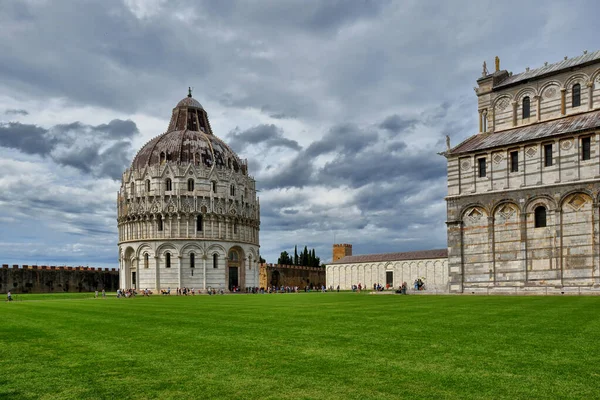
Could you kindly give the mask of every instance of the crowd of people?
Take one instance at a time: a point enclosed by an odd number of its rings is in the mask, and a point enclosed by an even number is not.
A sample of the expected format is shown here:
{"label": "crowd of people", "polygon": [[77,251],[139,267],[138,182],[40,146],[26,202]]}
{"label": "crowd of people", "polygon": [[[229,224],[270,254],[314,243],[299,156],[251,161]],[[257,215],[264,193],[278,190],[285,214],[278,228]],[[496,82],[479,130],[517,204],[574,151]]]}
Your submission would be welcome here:
{"label": "crowd of people", "polygon": [[[296,285],[294,286],[282,285],[280,286],[274,285],[266,287],[247,287],[243,289],[239,287],[233,287],[231,292],[236,293],[262,294],[281,293],[298,293],[303,290],[305,292],[317,291],[326,292],[340,291],[339,284],[335,290],[332,284],[329,288],[324,285],[305,285],[303,289]],[[190,295],[203,294],[202,290],[196,290],[193,288],[182,287],[184,288],[176,288],[176,295],[186,296]],[[126,298],[138,296],[136,289],[117,289],[117,298]],[[421,291],[425,290],[425,286],[424,277],[415,279],[413,287],[415,291]],[[225,294],[224,288],[216,288],[208,287],[205,293],[209,295]],[[385,286],[379,283],[373,283],[373,291],[383,291],[390,288],[389,284]],[[358,285],[351,285],[351,291],[359,293],[367,287],[358,282]],[[408,285],[404,281],[401,286],[395,292],[399,294],[407,294]],[[171,287],[165,289],[160,289],[160,294],[168,296],[171,295]],[[152,291],[147,288],[141,291],[142,295],[148,297],[152,294]],[[7,301],[13,301],[12,293],[8,290],[7,295]],[[101,294],[102,298],[106,298],[106,292],[103,288]],[[95,298],[99,298],[100,294],[98,290],[95,291]]]}

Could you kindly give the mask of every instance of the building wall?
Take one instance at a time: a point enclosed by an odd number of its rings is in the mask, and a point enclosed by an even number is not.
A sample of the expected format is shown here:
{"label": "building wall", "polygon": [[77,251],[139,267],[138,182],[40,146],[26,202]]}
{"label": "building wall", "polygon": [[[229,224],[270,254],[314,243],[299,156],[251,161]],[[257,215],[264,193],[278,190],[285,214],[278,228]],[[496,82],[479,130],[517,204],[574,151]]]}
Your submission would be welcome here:
{"label": "building wall", "polygon": [[259,287],[266,288],[270,286],[286,286],[303,288],[306,286],[312,286],[319,287],[325,284],[325,269],[323,268],[273,264],[260,264],[260,268],[259,277],[260,275]]}
{"label": "building wall", "polygon": [[[557,118],[600,108],[600,84],[598,80],[600,73],[600,67],[596,64],[569,70],[506,88],[492,88],[492,82],[501,84],[502,75],[508,77],[508,72],[502,71],[495,76],[480,80],[477,90],[479,112],[487,118],[487,132],[495,132]],[[580,94],[581,101],[579,106],[573,107],[572,102],[573,88],[574,84],[579,84],[581,89]],[[523,97],[530,97],[530,117],[523,119]]]}
{"label": "building wall", "polygon": [[[450,288],[451,292],[506,291],[547,291],[549,287],[560,291],[574,288],[600,292],[600,269],[598,243],[600,226],[598,201],[600,194],[600,182],[581,182],[570,184],[557,184],[545,187],[504,191],[500,193],[487,193],[448,199],[448,235],[450,278]],[[541,205],[547,209],[546,227],[535,227],[535,209]]]}
{"label": "building wall", "polygon": [[[120,258],[120,287],[125,288],[132,288],[158,290],[170,288],[186,287],[201,290],[209,288],[229,290],[229,266],[238,266],[239,288],[258,286],[258,246],[233,242],[220,241],[180,240],[172,239],[167,241],[154,240],[122,243],[119,250]],[[227,258],[231,250],[236,250],[240,259],[236,262]],[[170,254],[171,266],[167,268],[166,253]],[[194,254],[195,266],[191,268],[191,254]],[[217,264],[215,269],[213,263],[213,255],[217,255]],[[132,280],[132,272],[136,272],[136,281]],[[146,254],[148,261],[146,265]]]}
{"label": "building wall", "polygon": [[3,265],[0,269],[0,293],[7,293],[9,290],[13,293],[42,293],[85,292],[90,292],[104,289],[108,291],[115,291],[118,289],[119,277],[118,271],[114,269],[110,270],[84,267],[29,266],[25,265],[21,267],[15,265],[9,268],[9,265]]}
{"label": "building wall", "polygon": [[339,285],[341,290],[350,290],[353,285],[358,285],[359,283],[367,288],[372,288],[374,284],[378,283],[385,286],[386,282],[386,271],[393,271],[393,287],[398,288],[404,281],[411,287],[415,279],[421,278],[425,280],[427,291],[442,293],[448,292],[448,260],[445,258],[435,259],[403,260],[395,261],[372,263],[338,264],[331,264],[326,266],[326,283],[327,287],[333,286],[335,289]]}
{"label": "building wall", "polygon": [[[596,179],[600,174],[600,134],[594,132],[544,140],[534,143],[518,144],[457,156],[448,160],[448,189],[449,197],[494,191],[503,191],[528,187],[532,188],[560,183],[565,183]],[[585,137],[590,137],[590,160],[581,160],[581,139]],[[552,166],[544,166],[544,147],[547,143],[552,145]],[[510,173],[510,154],[513,150],[518,152],[518,171]],[[486,158],[486,177],[479,177],[478,163],[479,158]]]}
{"label": "building wall", "polygon": [[[600,132],[588,131],[575,134],[549,131],[552,136],[479,151],[448,156],[448,184],[447,213],[450,292],[540,292],[574,290],[600,291],[599,232],[600,156]],[[569,69],[559,73],[526,81],[511,87],[502,88],[502,80],[509,75],[504,70],[482,78],[477,89],[479,114],[488,119],[487,129],[479,129],[492,135],[504,130],[587,112],[600,108],[600,65],[591,65]],[[535,227],[535,209],[541,205],[546,209],[546,227]],[[571,106],[574,84],[581,84],[581,106]],[[582,160],[582,139],[589,137],[591,143],[590,160]],[[522,99],[529,95],[531,102],[531,117],[523,119]],[[546,145],[552,145],[552,165],[546,166],[543,150]],[[477,159],[486,159],[486,175],[480,178]],[[511,155],[515,151],[518,155],[517,171],[511,171]],[[553,129],[560,129],[560,125],[553,125]]]}

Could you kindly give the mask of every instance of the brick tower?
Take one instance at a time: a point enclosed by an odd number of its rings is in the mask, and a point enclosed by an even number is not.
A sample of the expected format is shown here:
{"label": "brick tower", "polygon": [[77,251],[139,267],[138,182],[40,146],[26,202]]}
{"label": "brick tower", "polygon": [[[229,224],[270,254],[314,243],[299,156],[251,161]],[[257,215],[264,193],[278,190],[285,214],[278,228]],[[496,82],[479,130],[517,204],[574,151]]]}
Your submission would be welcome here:
{"label": "brick tower", "polygon": [[334,262],[346,256],[352,256],[352,245],[350,244],[334,244],[333,247],[333,257],[332,261]]}

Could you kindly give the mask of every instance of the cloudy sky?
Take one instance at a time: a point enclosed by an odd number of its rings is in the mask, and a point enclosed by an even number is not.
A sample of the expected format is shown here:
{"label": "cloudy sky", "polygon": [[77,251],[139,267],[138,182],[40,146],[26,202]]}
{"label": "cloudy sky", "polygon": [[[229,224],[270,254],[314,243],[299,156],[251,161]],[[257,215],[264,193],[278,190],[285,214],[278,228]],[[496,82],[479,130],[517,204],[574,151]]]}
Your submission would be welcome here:
{"label": "cloudy sky", "polygon": [[445,149],[445,134],[456,144],[477,131],[475,85],[485,59],[490,67],[498,54],[503,68],[515,73],[600,48],[597,39],[597,16],[600,6],[594,1],[547,2],[476,1],[296,0],[200,1],[126,0],[122,1],[0,0],[0,263],[117,266],[116,196],[121,174],[143,144],[166,129],[172,107],[194,86],[194,95],[207,109],[214,132],[231,145],[249,164],[261,193],[261,253],[270,262],[275,262],[279,253],[296,245],[314,247],[323,260],[330,259],[332,241],[354,244],[354,254],[445,248],[445,160],[436,153]]}

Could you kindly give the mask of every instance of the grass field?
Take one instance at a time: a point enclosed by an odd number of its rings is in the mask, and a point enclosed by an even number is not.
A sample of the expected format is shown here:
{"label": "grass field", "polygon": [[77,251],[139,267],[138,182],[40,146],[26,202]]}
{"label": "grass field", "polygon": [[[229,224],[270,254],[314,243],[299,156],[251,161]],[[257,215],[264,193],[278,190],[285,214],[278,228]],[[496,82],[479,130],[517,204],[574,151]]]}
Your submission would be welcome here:
{"label": "grass field", "polygon": [[348,293],[161,297],[126,299],[108,298],[104,300],[65,295],[59,298],[43,295],[22,296],[23,301],[0,302],[0,398],[21,399],[188,399],[209,398],[338,399],[459,398],[567,398],[588,399],[600,397],[600,297],[537,297],[389,296]]}

